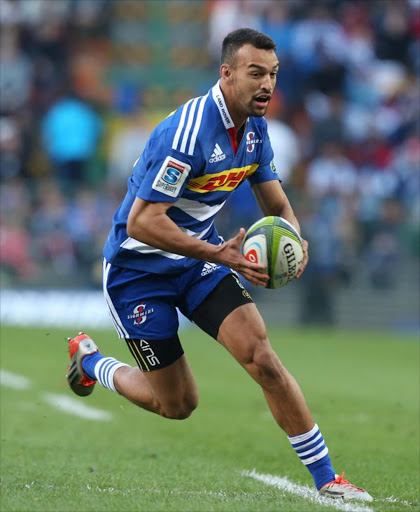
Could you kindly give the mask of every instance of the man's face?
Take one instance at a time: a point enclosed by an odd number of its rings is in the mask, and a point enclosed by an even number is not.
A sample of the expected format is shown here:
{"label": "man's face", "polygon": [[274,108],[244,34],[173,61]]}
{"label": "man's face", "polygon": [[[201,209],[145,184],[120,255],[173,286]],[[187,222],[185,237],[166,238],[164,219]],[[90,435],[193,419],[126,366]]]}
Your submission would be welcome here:
{"label": "man's face", "polygon": [[236,62],[234,67],[230,66],[231,74],[235,96],[234,110],[243,115],[260,117],[265,115],[275,87],[279,62],[273,50],[268,50],[258,49],[247,43],[239,49],[236,55]]}

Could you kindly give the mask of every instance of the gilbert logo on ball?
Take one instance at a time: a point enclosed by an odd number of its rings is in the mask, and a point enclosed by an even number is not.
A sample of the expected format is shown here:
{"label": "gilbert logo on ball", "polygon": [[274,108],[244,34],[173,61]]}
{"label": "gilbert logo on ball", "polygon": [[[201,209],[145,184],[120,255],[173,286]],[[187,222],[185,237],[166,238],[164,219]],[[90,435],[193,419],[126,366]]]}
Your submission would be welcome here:
{"label": "gilbert logo on ball", "polygon": [[303,249],[301,237],[293,225],[281,217],[273,216],[269,216],[261,219],[252,225],[248,230],[244,238],[242,245],[242,252],[249,261],[262,264],[266,267],[266,272],[270,278],[266,287],[272,289],[283,287],[295,277],[303,261]]}

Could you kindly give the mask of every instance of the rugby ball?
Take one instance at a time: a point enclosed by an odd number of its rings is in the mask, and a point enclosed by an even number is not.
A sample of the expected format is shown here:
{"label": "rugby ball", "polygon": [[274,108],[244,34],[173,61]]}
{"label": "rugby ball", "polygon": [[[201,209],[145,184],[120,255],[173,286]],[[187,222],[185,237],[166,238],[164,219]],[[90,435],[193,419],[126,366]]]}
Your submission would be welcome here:
{"label": "rugby ball", "polygon": [[290,282],[294,278],[298,271],[303,260],[303,251],[302,240],[299,234],[292,224],[281,217],[275,216],[267,216],[253,224],[247,231],[242,244],[242,253],[250,262],[265,264],[269,278],[266,288],[273,289],[281,288]]}

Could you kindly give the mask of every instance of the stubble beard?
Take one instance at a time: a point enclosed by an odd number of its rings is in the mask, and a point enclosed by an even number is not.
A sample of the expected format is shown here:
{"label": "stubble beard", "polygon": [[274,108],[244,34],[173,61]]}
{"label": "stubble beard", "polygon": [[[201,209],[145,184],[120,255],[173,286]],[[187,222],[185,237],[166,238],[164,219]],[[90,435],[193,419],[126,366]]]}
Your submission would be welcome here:
{"label": "stubble beard", "polygon": [[251,101],[248,105],[247,112],[247,116],[256,117],[261,117],[265,116],[266,113],[268,108],[268,105],[262,109],[256,109],[252,106],[252,102],[254,100],[251,100]]}

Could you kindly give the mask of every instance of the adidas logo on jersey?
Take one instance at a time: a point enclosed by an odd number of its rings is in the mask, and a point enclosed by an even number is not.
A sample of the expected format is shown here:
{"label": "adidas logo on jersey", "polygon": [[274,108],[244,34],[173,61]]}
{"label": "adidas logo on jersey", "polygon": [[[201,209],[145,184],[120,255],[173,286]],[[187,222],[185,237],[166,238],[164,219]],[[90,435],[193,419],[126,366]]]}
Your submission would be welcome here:
{"label": "adidas logo on jersey", "polygon": [[227,157],[226,156],[218,144],[219,143],[216,143],[212,154],[210,160],[209,158],[209,163],[215,163],[223,160]]}
{"label": "adidas logo on jersey", "polygon": [[211,263],[205,262],[203,267],[202,269],[201,276],[205,276],[214,271],[220,268],[220,266],[214,263]]}

